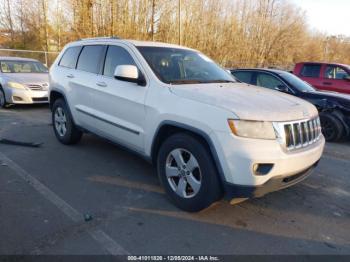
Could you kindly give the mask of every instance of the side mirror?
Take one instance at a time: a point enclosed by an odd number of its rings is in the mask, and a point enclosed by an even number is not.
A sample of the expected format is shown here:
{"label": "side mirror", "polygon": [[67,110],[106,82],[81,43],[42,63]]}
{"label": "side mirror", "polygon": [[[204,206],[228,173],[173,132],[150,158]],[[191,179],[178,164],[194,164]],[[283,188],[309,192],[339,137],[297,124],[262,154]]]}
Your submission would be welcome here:
{"label": "side mirror", "polygon": [[120,65],[118,66],[117,66],[114,73],[114,77],[119,80],[124,81],[135,83],[136,83],[139,85],[144,86],[146,83],[145,79],[142,73],[140,72],[139,71],[137,67],[133,65]]}
{"label": "side mirror", "polygon": [[289,93],[289,91],[288,87],[287,87],[284,85],[278,85],[275,89],[278,91],[282,92]]}

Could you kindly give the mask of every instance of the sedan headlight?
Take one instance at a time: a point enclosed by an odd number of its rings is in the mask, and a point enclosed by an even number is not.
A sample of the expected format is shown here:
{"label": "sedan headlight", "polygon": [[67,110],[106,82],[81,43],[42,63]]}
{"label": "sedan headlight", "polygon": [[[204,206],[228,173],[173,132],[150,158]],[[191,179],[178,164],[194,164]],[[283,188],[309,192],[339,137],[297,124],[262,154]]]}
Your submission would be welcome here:
{"label": "sedan headlight", "polygon": [[229,125],[232,132],[237,136],[248,138],[263,139],[273,140],[276,139],[276,135],[272,122],[259,121],[243,120],[228,120]]}
{"label": "sedan headlight", "polygon": [[8,83],[8,87],[18,89],[26,89],[26,87],[22,84],[15,82],[8,82],[7,85]]}

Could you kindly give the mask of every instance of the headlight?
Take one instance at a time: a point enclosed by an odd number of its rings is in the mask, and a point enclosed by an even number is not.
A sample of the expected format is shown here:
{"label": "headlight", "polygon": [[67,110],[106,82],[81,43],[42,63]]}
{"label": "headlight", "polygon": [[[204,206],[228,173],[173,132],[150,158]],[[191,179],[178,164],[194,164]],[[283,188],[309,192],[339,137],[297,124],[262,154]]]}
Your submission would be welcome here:
{"label": "headlight", "polygon": [[228,120],[229,125],[232,132],[236,135],[242,137],[260,139],[267,139],[272,140],[276,139],[276,134],[272,124],[272,122],[257,121],[245,120]]}
{"label": "headlight", "polygon": [[19,83],[15,82],[8,82],[7,85],[8,83],[8,87],[18,89],[24,89],[27,88],[23,85]]}

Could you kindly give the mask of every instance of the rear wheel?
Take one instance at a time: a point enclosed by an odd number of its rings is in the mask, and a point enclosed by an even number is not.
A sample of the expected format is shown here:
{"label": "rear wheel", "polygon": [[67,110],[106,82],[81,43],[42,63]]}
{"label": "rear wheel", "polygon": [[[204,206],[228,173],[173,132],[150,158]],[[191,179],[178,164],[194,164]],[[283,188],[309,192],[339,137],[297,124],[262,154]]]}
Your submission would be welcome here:
{"label": "rear wheel", "polygon": [[220,184],[215,166],[207,148],[197,139],[189,135],[183,133],[179,133],[170,137],[162,144],[158,154],[157,168],[160,180],[167,194],[172,202],[178,207],[186,211],[194,212],[199,211],[209,206],[214,202],[220,199],[222,195]]}
{"label": "rear wheel", "polygon": [[320,118],[322,130],[322,132],[327,142],[334,142],[338,141],[343,137],[344,133],[344,127],[340,120],[336,117],[333,115],[329,113],[322,113],[321,115],[320,113]]}
{"label": "rear wheel", "polygon": [[82,132],[76,127],[74,123],[71,115],[66,103],[63,99],[58,99],[53,103],[52,114],[52,119],[54,131],[57,138],[60,142],[67,145],[72,144],[78,143],[82,136]]}

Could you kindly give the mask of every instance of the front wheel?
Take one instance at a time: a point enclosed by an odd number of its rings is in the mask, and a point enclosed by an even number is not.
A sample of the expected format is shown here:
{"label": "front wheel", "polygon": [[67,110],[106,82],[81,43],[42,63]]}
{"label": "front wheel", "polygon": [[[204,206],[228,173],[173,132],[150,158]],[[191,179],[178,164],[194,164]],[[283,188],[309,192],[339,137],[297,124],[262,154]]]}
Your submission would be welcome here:
{"label": "front wheel", "polygon": [[158,155],[157,168],[160,181],[171,201],[179,208],[191,212],[196,212],[206,208],[221,198],[222,192],[216,168],[207,147],[194,137],[187,134],[181,133],[170,136],[161,146]]}
{"label": "front wheel", "polygon": [[53,103],[52,114],[52,119],[54,131],[57,138],[60,142],[67,145],[72,144],[78,143],[82,136],[82,132],[76,127],[74,123],[66,102],[62,99],[58,99]]}
{"label": "front wheel", "polygon": [[320,118],[322,130],[322,132],[327,142],[334,142],[338,141],[343,137],[344,133],[344,127],[340,120],[336,117],[330,113],[322,113],[321,115],[320,113]]}
{"label": "front wheel", "polygon": [[0,86],[0,108],[5,108],[7,105],[5,94],[2,88]]}

